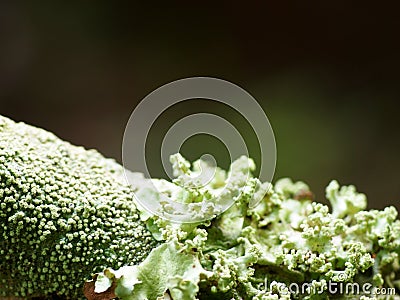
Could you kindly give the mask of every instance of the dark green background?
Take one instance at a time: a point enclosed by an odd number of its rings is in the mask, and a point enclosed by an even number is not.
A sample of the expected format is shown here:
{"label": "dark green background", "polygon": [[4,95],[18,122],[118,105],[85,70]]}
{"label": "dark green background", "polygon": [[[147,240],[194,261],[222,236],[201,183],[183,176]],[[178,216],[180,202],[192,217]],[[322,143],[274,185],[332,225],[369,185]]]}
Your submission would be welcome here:
{"label": "dark green background", "polygon": [[[161,85],[177,79],[192,76],[213,76],[232,81],[249,91],[260,103],[268,115],[276,135],[278,159],[275,179],[284,176],[303,180],[310,184],[320,201],[324,196],[324,186],[334,177],[344,184],[353,183],[370,197],[370,207],[382,207],[389,204],[398,205],[400,197],[399,175],[400,171],[399,112],[400,89],[399,84],[399,25],[398,8],[385,2],[295,1],[264,4],[260,1],[236,3],[176,2],[144,4],[124,4],[120,0],[71,3],[34,2],[23,4],[1,2],[0,10],[0,114],[51,130],[64,139],[91,148],[96,148],[106,155],[120,160],[123,130],[131,111],[144,96]],[[159,136],[170,122],[188,112],[207,110],[225,113],[226,119],[238,120],[229,109],[203,104],[183,105],[159,121],[159,129],[153,129]],[[205,148],[207,140],[188,141],[184,149],[191,156],[211,151]],[[214,143],[222,164],[226,164],[223,147]],[[157,157],[152,153],[152,160],[157,166]],[[157,134],[151,137],[157,145]],[[253,142],[249,132],[250,148]]]}

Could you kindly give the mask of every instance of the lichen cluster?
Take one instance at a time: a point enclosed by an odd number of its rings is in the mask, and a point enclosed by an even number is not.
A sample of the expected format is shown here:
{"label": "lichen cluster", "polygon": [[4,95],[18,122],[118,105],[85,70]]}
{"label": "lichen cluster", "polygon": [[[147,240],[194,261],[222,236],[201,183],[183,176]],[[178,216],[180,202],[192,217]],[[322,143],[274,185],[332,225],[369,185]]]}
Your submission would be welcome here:
{"label": "lichen cluster", "polygon": [[[103,294],[112,292],[121,299],[176,300],[216,299],[255,300],[287,300],[291,299],[326,300],[333,299],[400,300],[400,221],[395,207],[387,207],[382,210],[367,210],[367,200],[365,195],[356,191],[354,186],[341,186],[334,180],[326,187],[326,197],[331,207],[313,201],[313,194],[305,183],[293,181],[287,178],[279,180],[265,192],[264,184],[239,172],[233,166],[225,175],[217,169],[218,179],[198,188],[185,184],[184,180],[191,181],[191,176],[184,177],[177,172],[178,178],[169,183],[160,184],[160,179],[150,179],[154,184],[163,187],[163,192],[171,196],[175,202],[197,203],[198,195],[212,195],[208,204],[218,203],[218,195],[225,195],[221,190],[225,187],[236,192],[235,202],[229,209],[208,221],[198,223],[178,224],[141,211],[147,217],[148,229],[163,243],[152,251],[144,261],[134,266],[125,266],[117,270],[109,268],[100,273],[95,280],[88,282],[87,286],[94,285],[94,292],[108,300],[114,299]],[[190,165],[179,154],[170,161],[183,160],[179,165],[189,166],[183,171],[190,175]],[[235,180],[233,185],[227,183],[233,172],[244,180]],[[231,165],[251,166],[242,158]],[[255,205],[253,199],[263,191],[263,199]],[[136,181],[138,194],[147,184]],[[142,193],[145,201],[148,194]]]}
{"label": "lichen cluster", "polygon": [[[24,299],[40,296],[45,298],[80,299],[85,294],[88,299],[164,300],[231,299],[242,300],[321,299],[400,299],[400,222],[396,208],[388,207],[382,210],[367,210],[367,198],[352,186],[341,186],[334,180],[326,187],[326,197],[331,207],[315,202],[311,191],[305,183],[282,178],[273,185],[259,180],[251,175],[254,164],[250,158],[242,157],[233,162],[229,172],[216,168],[214,178],[203,185],[195,185],[197,177],[212,167],[202,160],[190,164],[179,154],[172,155],[171,160],[176,178],[171,181],[160,179],[144,179],[143,174],[129,173],[133,180],[132,186],[128,186],[123,178],[123,168],[114,161],[105,158],[93,150],[89,151],[62,141],[50,133],[0,116],[0,296],[14,296]],[[132,188],[139,200],[147,202],[168,195],[173,203],[189,205],[197,215],[208,217],[205,221],[181,223],[162,218],[153,214],[136,204]],[[233,201],[232,207],[219,214],[219,208],[226,200]],[[170,201],[160,201],[160,205],[167,213],[170,209]],[[351,291],[332,289],[339,286],[353,287]]]}
{"label": "lichen cluster", "polygon": [[122,167],[112,160],[106,159],[96,151],[74,146],[61,140],[49,132],[21,123],[16,123],[0,115],[0,296],[15,296],[25,298],[36,296],[61,295],[66,298],[75,299],[83,296],[82,289],[84,281],[94,273],[108,267],[116,268],[141,262],[147,255],[156,243],[140,219],[135,205],[132,201],[133,193],[123,180]]}

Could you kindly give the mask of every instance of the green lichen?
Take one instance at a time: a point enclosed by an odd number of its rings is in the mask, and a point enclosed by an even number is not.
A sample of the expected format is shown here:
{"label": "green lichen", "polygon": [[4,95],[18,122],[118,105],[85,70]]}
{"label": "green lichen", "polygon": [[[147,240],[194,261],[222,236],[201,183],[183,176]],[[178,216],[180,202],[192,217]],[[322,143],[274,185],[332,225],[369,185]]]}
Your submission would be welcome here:
{"label": "green lichen", "polygon": [[[177,224],[142,211],[142,215],[155,237],[165,243],[153,250],[145,261],[128,269],[113,270],[108,268],[105,272],[109,279],[108,288],[112,289],[114,283],[116,295],[123,299],[141,299],[158,300],[163,299],[184,300],[207,299],[235,299],[239,300],[256,299],[399,299],[400,283],[400,224],[395,207],[389,207],[383,210],[366,210],[366,195],[357,192],[353,186],[341,186],[333,180],[325,191],[332,208],[314,201],[308,186],[302,182],[293,182],[289,179],[281,179],[273,187],[243,173],[236,173],[235,180],[228,183],[228,173],[218,177],[220,181],[217,185],[209,184],[197,189],[200,194],[207,193],[212,195],[224,188],[224,184],[235,198],[235,203],[226,211],[210,220],[193,224]],[[161,184],[159,179],[151,180],[177,201],[181,200],[178,193],[171,192],[189,186],[193,193],[196,188],[185,184],[182,174],[190,173],[190,163],[182,162],[174,165],[179,180]],[[164,248],[172,244],[176,250],[164,256]],[[261,192],[263,200],[254,205],[254,199],[259,197]],[[213,205],[213,198],[218,203],[218,197],[210,197],[209,207]],[[143,178],[143,185],[137,180],[137,189],[147,184]],[[181,263],[182,258],[186,261],[193,261],[192,265]],[[153,280],[147,280],[150,269]],[[168,267],[159,261],[168,261]],[[196,276],[192,276],[193,269],[197,271]],[[146,270],[141,273],[133,270]],[[185,288],[185,293],[179,290]]]}
{"label": "green lichen", "polygon": [[[171,182],[161,179],[144,179],[142,174],[129,174],[134,181],[133,187],[126,184],[121,166],[93,150],[89,151],[62,141],[46,131],[0,117],[0,296],[12,296],[23,298],[59,296],[68,299],[81,299],[84,282],[89,289],[88,295],[92,300],[94,292],[105,300],[114,298],[134,300],[256,299],[260,300],[279,299],[400,299],[400,224],[397,211],[393,206],[380,210],[366,210],[366,196],[356,191],[354,186],[341,186],[333,180],[325,190],[331,207],[313,201],[313,194],[305,183],[282,179],[274,184],[264,183],[251,175],[254,165],[251,159],[242,157],[235,161],[228,172],[217,168],[213,179],[200,185],[202,170],[210,171],[206,162],[198,161],[191,164],[178,154],[171,157],[176,179]],[[145,210],[136,202],[132,189],[141,201],[163,199],[168,195],[170,201],[160,202],[160,208],[175,214],[170,203],[186,204],[193,217],[207,220],[189,223],[178,223],[164,219]],[[371,287],[367,292],[354,290],[357,286],[361,289],[366,286]],[[390,295],[379,295],[373,291],[385,291]],[[348,293],[339,286],[352,288]]]}
{"label": "green lichen", "polygon": [[130,264],[141,263],[156,243],[140,219],[134,203],[132,189],[124,182],[122,167],[112,160],[105,158],[96,151],[74,146],[61,140],[49,132],[21,123],[16,123],[0,115],[0,296],[14,296],[24,298],[55,295],[70,299],[83,297],[83,282],[94,273],[108,267],[118,268]]}

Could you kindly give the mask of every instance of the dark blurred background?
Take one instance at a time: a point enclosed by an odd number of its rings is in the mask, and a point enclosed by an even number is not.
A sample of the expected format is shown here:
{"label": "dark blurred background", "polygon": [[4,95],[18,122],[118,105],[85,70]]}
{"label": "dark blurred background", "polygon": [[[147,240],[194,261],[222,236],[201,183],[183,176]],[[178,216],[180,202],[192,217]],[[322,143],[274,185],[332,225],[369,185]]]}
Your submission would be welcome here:
{"label": "dark blurred background", "polygon": [[[258,100],[268,115],[276,135],[278,158],[275,179],[286,176],[309,183],[319,200],[324,199],[324,188],[333,177],[343,184],[354,184],[369,197],[371,209],[391,204],[399,207],[400,193],[399,177],[400,171],[399,111],[400,89],[399,83],[400,57],[399,37],[400,21],[398,9],[384,2],[304,1],[263,3],[262,1],[235,3],[171,2],[160,4],[125,4],[119,1],[106,1],[67,3],[55,2],[0,3],[0,114],[51,130],[64,139],[89,148],[96,148],[107,156],[121,160],[121,145],[124,128],[130,114],[139,101],[157,87],[177,79],[192,76],[212,76],[228,80],[246,89]],[[185,151],[197,154],[199,143],[189,142]],[[180,112],[189,111],[188,105],[182,106]],[[233,114],[226,108],[227,118]]]}

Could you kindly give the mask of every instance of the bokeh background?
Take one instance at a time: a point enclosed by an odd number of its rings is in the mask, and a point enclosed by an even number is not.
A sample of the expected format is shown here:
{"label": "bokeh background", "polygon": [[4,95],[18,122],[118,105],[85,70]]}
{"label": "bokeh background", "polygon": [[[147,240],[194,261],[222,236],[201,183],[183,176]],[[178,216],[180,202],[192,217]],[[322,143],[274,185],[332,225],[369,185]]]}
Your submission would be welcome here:
{"label": "bokeh background", "polygon": [[[331,1],[255,2],[229,3],[178,2],[125,4],[119,1],[14,3],[0,3],[0,114],[51,130],[64,139],[89,148],[96,148],[105,155],[121,161],[121,145],[124,128],[130,114],[139,101],[155,88],[174,80],[191,76],[212,76],[228,80],[246,89],[258,100],[268,115],[276,136],[278,158],[275,179],[286,176],[309,183],[319,200],[324,201],[324,188],[333,177],[343,184],[352,183],[368,195],[371,209],[391,204],[400,207],[400,143],[399,139],[400,61],[399,33],[400,21],[396,7],[375,2]],[[235,113],[224,107],[203,102],[177,106],[160,120],[152,139],[155,148],[168,124],[189,112],[197,112],[207,109],[237,121]],[[188,141],[184,146],[185,154],[192,159],[214,146],[225,167],[224,148],[200,136],[201,141]],[[150,159],[157,165],[157,154],[150,154]],[[254,142],[249,132],[249,145]]]}

